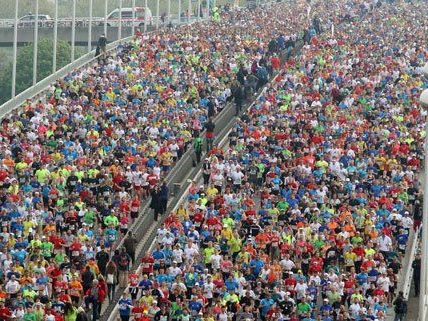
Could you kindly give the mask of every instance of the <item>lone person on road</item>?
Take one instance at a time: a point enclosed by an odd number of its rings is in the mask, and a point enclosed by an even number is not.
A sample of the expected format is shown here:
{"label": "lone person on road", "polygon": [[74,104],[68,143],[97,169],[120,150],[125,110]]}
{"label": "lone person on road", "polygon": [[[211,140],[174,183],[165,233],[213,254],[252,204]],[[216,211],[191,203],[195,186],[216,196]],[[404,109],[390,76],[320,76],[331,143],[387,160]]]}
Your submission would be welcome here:
{"label": "lone person on road", "polygon": [[213,123],[212,118],[209,118],[208,122],[205,124],[206,134],[206,144],[207,152],[208,152],[213,148],[213,144],[215,133],[214,135],[215,126],[214,121]]}
{"label": "lone person on road", "polygon": [[193,148],[195,153],[196,159],[196,163],[193,165],[199,164],[201,160],[202,151],[203,139],[198,135],[200,134],[196,134],[196,136],[193,142]]}
{"label": "lone person on road", "polygon": [[405,320],[405,316],[407,312],[407,302],[404,297],[402,291],[400,291],[398,295],[393,304],[394,305],[394,309],[395,315],[394,321],[403,321]]}
{"label": "lone person on road", "polygon": [[98,46],[100,49],[100,55],[102,59],[105,59],[106,57],[106,51],[107,39],[105,35],[106,34],[102,34],[98,40]]}
{"label": "lone person on road", "polygon": [[135,262],[135,257],[136,247],[138,243],[138,241],[131,231],[130,231],[124,241],[124,246],[127,252],[131,259],[133,265]]}
{"label": "lone person on road", "polygon": [[415,297],[417,297],[419,296],[420,288],[420,283],[421,263],[421,258],[420,254],[417,254],[413,262],[412,261],[413,275],[414,285],[415,293]]}

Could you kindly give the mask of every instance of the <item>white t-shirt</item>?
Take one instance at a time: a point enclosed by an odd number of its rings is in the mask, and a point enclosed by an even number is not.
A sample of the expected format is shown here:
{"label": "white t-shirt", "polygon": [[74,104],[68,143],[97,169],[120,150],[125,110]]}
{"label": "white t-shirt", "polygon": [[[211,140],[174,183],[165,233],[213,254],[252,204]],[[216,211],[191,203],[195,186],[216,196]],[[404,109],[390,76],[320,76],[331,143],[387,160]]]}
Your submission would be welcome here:
{"label": "white t-shirt", "polygon": [[203,287],[203,291],[206,298],[209,299],[213,298],[214,285],[211,281],[210,283],[205,283]]}
{"label": "white t-shirt", "polygon": [[182,263],[183,251],[182,249],[174,249],[172,254],[173,260],[174,261],[176,261],[178,263]]}
{"label": "white t-shirt", "polygon": [[387,292],[385,293],[389,292],[389,288],[391,284],[390,280],[386,275],[385,277],[381,275],[378,279],[376,283],[377,283],[377,285],[381,287],[383,291]]}
{"label": "white t-shirt", "polygon": [[194,256],[198,254],[197,248],[196,250],[194,247],[186,247],[184,251],[184,254],[187,260],[189,260],[193,259]]}
{"label": "white t-shirt", "polygon": [[171,153],[171,154],[173,157],[177,157],[178,155],[179,145],[178,147],[177,143],[173,143],[175,144],[171,144],[169,145],[169,149]]}
{"label": "white t-shirt", "polygon": [[280,264],[283,269],[287,271],[288,271],[292,270],[295,266],[294,262],[292,260],[288,259],[284,259],[280,261]]}
{"label": "white t-shirt", "polygon": [[380,236],[377,241],[378,246],[380,251],[390,251],[392,244],[391,238],[389,236],[385,235],[384,236]]}
{"label": "white t-shirt", "polygon": [[232,177],[233,184],[238,185],[240,185],[242,183],[242,179],[244,176],[245,175],[241,172],[232,172],[231,175],[231,179]]}
{"label": "white t-shirt", "polygon": [[300,299],[306,296],[306,291],[308,287],[306,283],[297,283],[295,287],[296,295],[297,299]]}
{"label": "white t-shirt", "polygon": [[212,255],[211,256],[210,261],[212,265],[212,268],[215,269],[219,269],[220,267],[220,263],[222,256],[218,254],[214,254]]}
{"label": "white t-shirt", "polygon": [[20,288],[20,285],[18,281],[14,280],[11,280],[7,282],[6,287],[6,292],[12,294],[14,294],[18,292]]}

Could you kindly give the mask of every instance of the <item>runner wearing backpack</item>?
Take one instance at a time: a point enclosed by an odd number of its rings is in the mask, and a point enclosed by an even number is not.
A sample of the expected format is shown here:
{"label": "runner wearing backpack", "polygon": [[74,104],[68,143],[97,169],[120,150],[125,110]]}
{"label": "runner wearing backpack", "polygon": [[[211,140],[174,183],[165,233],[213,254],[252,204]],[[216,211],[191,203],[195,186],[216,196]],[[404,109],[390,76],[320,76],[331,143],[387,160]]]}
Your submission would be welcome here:
{"label": "runner wearing backpack", "polygon": [[121,288],[125,288],[127,284],[128,280],[128,276],[130,267],[131,258],[129,254],[127,253],[125,248],[123,247],[119,256],[118,260],[119,280],[119,285]]}
{"label": "runner wearing backpack", "polygon": [[404,297],[402,291],[400,291],[397,298],[395,300],[393,304],[394,304],[394,308],[395,316],[394,321],[404,321],[407,311],[407,302]]}
{"label": "runner wearing backpack", "polygon": [[200,163],[201,160],[202,150],[203,141],[199,134],[196,134],[196,136],[193,141],[193,147],[196,157],[196,164],[194,164],[195,166]]}

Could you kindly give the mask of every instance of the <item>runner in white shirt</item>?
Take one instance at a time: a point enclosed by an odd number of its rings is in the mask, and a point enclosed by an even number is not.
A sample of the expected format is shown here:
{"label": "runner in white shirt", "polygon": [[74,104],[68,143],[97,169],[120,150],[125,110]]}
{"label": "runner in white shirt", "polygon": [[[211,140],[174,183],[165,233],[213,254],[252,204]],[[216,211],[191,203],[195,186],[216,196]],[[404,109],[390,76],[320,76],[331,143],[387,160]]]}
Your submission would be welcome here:
{"label": "runner in white shirt", "polygon": [[213,293],[215,286],[213,282],[212,281],[212,277],[210,276],[209,275],[207,281],[203,286],[203,292],[205,297],[210,301],[213,299]]}
{"label": "runner in white shirt", "polygon": [[184,251],[184,255],[187,261],[193,260],[195,256],[197,256],[199,253],[197,249],[189,242]]}
{"label": "runner in white shirt", "polygon": [[231,172],[231,178],[236,189],[240,187],[242,183],[242,179],[243,179],[245,175],[243,174],[239,168],[235,171]]}
{"label": "runner in white shirt", "polygon": [[213,255],[211,255],[210,262],[213,270],[218,270],[220,268],[220,264],[222,257],[219,253],[219,252],[217,249]]}
{"label": "runner in white shirt", "polygon": [[176,245],[172,253],[173,260],[180,264],[183,262],[183,256],[184,252],[183,251],[180,247],[179,245]]}
{"label": "runner in white shirt", "polygon": [[173,144],[172,142],[169,146],[169,149],[174,160],[175,161],[176,161],[178,157],[178,153],[179,147],[175,140],[174,139]]}
{"label": "runner in white shirt", "polygon": [[391,238],[383,233],[377,239],[377,243],[380,251],[384,252],[388,252],[391,250],[392,246],[392,242]]}
{"label": "runner in white shirt", "polygon": [[409,216],[409,212],[407,211],[406,211],[401,219],[402,226],[406,229],[409,230],[413,227],[413,219]]}
{"label": "runner in white shirt", "polygon": [[8,294],[13,295],[14,295],[19,292],[20,288],[21,288],[20,283],[16,280],[16,276],[14,275],[12,275],[10,280],[6,283],[5,289]]}
{"label": "runner in white shirt", "polygon": [[378,279],[376,283],[385,293],[387,293],[389,292],[389,288],[391,284],[391,282],[389,278],[386,274],[387,273],[383,273],[382,275],[378,277]]}
{"label": "runner in white shirt", "polygon": [[286,254],[284,258],[279,262],[282,268],[286,271],[291,271],[294,267],[295,269],[295,264],[290,258],[289,254]]}
{"label": "runner in white shirt", "polygon": [[170,274],[175,277],[182,274],[182,270],[177,266],[177,261],[173,261],[173,265],[169,267],[168,272]]}
{"label": "runner in white shirt", "polygon": [[303,282],[303,279],[300,279],[298,283],[297,283],[295,287],[296,295],[297,300],[301,300],[302,298],[306,296],[306,293],[308,286],[307,284]]}

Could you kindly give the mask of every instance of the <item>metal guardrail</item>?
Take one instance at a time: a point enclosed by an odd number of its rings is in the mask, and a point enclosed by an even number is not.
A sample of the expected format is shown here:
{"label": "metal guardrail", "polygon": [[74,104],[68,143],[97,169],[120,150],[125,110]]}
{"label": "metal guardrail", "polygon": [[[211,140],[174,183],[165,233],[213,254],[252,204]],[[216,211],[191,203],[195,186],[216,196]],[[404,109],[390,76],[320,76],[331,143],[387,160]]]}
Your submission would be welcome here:
{"label": "metal guardrail", "polygon": [[[45,94],[50,85],[56,81],[66,76],[72,72],[88,65],[95,60],[95,50],[94,50],[84,55],[73,62],[65,66],[56,72],[38,82],[35,86],[30,87],[0,106],[0,120],[7,114],[20,107],[29,99],[43,99],[43,94]],[[121,39],[108,44],[107,47],[107,51],[111,52],[116,49],[118,45],[128,42],[133,36]]]}
{"label": "metal guardrail", "polygon": [[[80,17],[75,19],[76,27],[88,27],[91,21],[89,17]],[[18,21],[18,29],[30,29],[34,28],[35,22],[33,21]],[[72,27],[72,18],[58,18],[58,27]],[[0,19],[0,28],[14,28],[14,19]],[[48,28],[53,29],[54,25],[54,20],[41,20],[38,22],[39,28]],[[92,17],[92,26],[97,26],[104,25],[105,17]],[[132,19],[122,19],[122,27],[132,27]],[[152,16],[148,22],[148,24],[154,24],[158,21],[161,22],[161,16]],[[170,15],[169,20],[173,23],[178,23],[179,17],[178,13]],[[117,25],[119,20],[107,19],[107,24],[112,24]],[[134,24],[135,26],[139,23],[144,24],[144,20],[139,20],[135,19]],[[187,22],[187,15],[180,18],[182,22]],[[192,13],[191,18],[192,21],[199,19]],[[168,21],[168,17],[165,15],[165,21]],[[203,19],[207,19],[204,16]]]}
{"label": "metal guardrail", "polygon": [[413,276],[413,270],[412,263],[414,260],[418,248],[420,235],[421,227],[420,227],[414,232],[414,236],[412,244],[411,244],[409,260],[408,265],[404,278],[403,288],[402,289],[404,296],[405,299],[408,300],[412,282]]}
{"label": "metal guardrail", "polygon": [[[43,94],[45,94],[49,86],[57,80],[66,76],[70,73],[86,66],[95,61],[95,49],[77,59],[73,62],[65,66],[54,73],[38,82],[33,86],[26,89],[0,106],[0,119],[2,119],[5,115],[21,106],[29,99],[41,99]],[[119,45],[127,42],[132,39],[133,35],[110,43],[107,46],[107,51],[112,52]],[[189,20],[191,21],[182,20],[180,25],[196,23],[197,19]],[[156,32],[154,31],[150,31],[149,33]]]}

